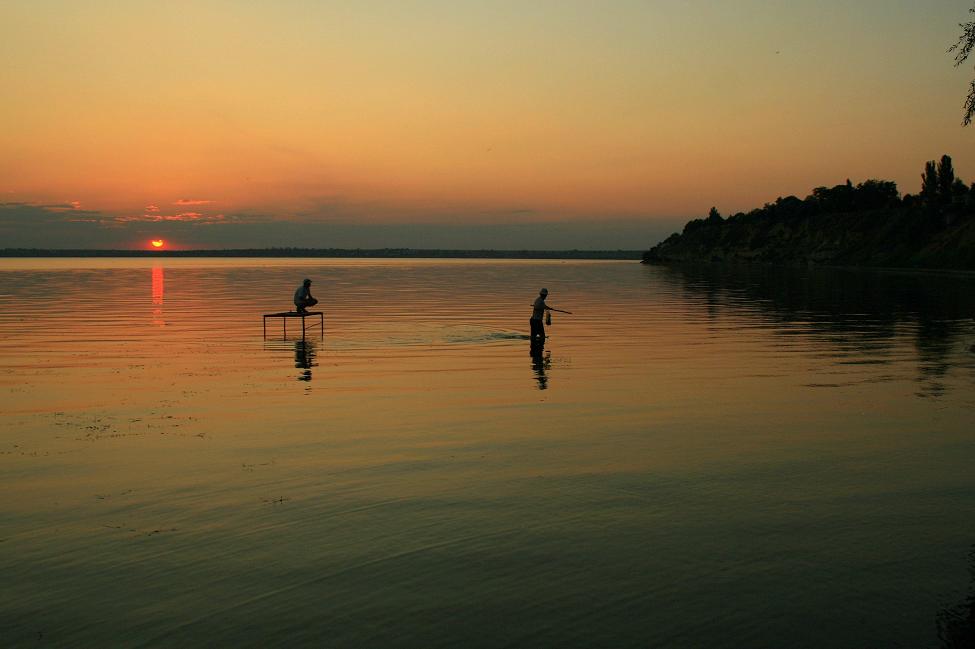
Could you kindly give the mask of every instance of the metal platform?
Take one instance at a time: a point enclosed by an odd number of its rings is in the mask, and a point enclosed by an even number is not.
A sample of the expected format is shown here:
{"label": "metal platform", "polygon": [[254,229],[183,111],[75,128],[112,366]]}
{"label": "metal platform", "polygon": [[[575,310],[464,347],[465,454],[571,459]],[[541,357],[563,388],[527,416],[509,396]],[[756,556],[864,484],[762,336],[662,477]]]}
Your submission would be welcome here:
{"label": "metal platform", "polygon": [[[267,318],[281,318],[283,325],[283,338],[287,337],[287,322],[289,318],[301,318],[302,340],[305,339],[307,329],[305,319],[311,317],[318,317],[319,321],[320,331],[322,340],[324,337],[324,313],[321,311],[309,311],[302,313],[294,311],[289,311],[285,312],[263,314],[263,325],[264,337],[266,340],[267,332]],[[314,328],[314,321],[311,326]]]}

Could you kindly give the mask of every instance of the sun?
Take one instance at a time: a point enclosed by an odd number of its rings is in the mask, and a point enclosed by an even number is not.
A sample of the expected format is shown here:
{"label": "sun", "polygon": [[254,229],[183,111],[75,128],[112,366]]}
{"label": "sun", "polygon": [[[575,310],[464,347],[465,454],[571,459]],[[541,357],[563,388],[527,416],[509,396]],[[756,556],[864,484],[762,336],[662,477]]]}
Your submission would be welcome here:
{"label": "sun", "polygon": [[161,239],[155,239],[150,242],[153,248],[159,249],[163,247],[165,243],[165,241]]}

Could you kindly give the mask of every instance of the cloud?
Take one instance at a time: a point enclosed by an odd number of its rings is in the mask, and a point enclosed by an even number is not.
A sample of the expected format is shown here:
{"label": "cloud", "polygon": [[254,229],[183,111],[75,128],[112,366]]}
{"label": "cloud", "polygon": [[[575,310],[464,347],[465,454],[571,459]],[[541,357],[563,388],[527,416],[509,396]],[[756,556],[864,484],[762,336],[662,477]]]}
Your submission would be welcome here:
{"label": "cloud", "polygon": [[[210,215],[196,211],[140,212],[130,215],[70,208],[68,204],[43,205],[19,202],[0,204],[0,248],[99,249],[144,248],[148,239],[163,238],[182,248],[265,248],[272,247],[355,248],[536,249],[646,249],[682,227],[685,219],[648,219],[634,215],[624,218],[609,219],[602,215],[578,215],[571,219],[552,214],[529,216],[521,205],[493,211],[456,209],[453,219],[432,211],[425,216],[392,208],[377,217],[351,218],[355,205],[347,204],[297,219],[294,213],[282,219],[282,210],[272,208]],[[349,216],[343,219],[327,218],[334,215]]]}
{"label": "cloud", "polygon": [[175,214],[162,214],[155,212],[153,213],[146,213],[139,215],[124,215],[116,216],[113,220],[117,223],[145,222],[149,223],[168,222],[174,221],[181,222],[219,222],[225,219],[224,214],[206,215],[199,212],[183,212]]}
{"label": "cloud", "polygon": [[214,203],[214,200],[198,199],[179,199],[172,204],[180,206],[189,206],[208,205]]}
{"label": "cloud", "polygon": [[408,205],[394,203],[380,199],[364,200],[354,200],[338,195],[312,198],[299,207],[265,206],[268,210],[273,212],[277,221],[286,220],[307,223],[320,223],[356,225],[389,223],[440,222],[448,224],[468,223],[495,224],[499,222],[521,223],[531,219],[545,220],[546,212],[530,206],[522,205],[486,207],[482,205],[462,203],[412,204]]}
{"label": "cloud", "polygon": [[186,212],[173,215],[164,216],[162,220],[171,221],[198,222],[205,222],[224,221],[224,214],[206,215],[196,212]]}
{"label": "cloud", "polygon": [[92,215],[100,215],[100,212],[89,210],[82,210],[79,202],[75,201],[70,203],[58,204],[41,204],[25,202],[6,202],[0,203],[0,223],[14,215],[21,216],[28,214],[35,215],[35,218],[53,218],[56,214],[58,219],[67,220],[76,220],[79,216]]}
{"label": "cloud", "polygon": [[144,209],[144,211],[148,213],[151,212],[157,212],[161,209],[158,206],[154,205],[147,205]]}
{"label": "cloud", "polygon": [[0,207],[8,205],[31,205],[36,207],[54,212],[77,211],[81,209],[81,205],[79,201],[72,201],[64,203],[44,204],[20,203],[8,203],[0,204]]}
{"label": "cloud", "polygon": [[114,235],[105,229],[110,220],[104,213],[91,210],[83,210],[70,204],[59,204],[47,205],[18,202],[14,203],[0,203],[0,246],[14,248],[81,248],[110,247],[119,245]]}
{"label": "cloud", "polygon": [[318,248],[379,248],[537,250],[614,250],[618,249],[645,250],[683,226],[684,220],[621,219],[609,221],[597,216],[569,221],[529,221],[493,223],[466,223],[461,218],[452,223],[434,222],[306,222],[291,220],[286,221],[266,219],[238,220],[239,215],[229,214],[223,223],[212,227],[178,224],[191,229],[192,242],[184,239],[184,244],[197,248],[260,248],[283,247]]}

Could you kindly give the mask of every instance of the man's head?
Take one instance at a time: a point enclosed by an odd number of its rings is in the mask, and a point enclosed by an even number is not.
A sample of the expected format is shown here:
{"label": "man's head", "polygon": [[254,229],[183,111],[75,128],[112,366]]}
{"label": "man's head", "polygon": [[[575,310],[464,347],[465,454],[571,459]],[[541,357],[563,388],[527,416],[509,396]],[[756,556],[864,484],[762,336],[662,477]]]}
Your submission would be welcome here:
{"label": "man's head", "polygon": [[303,280],[303,285],[308,286],[313,282],[309,279],[307,278]]}
{"label": "man's head", "polygon": [[546,288],[542,288],[540,291],[540,295],[543,296],[543,297],[548,295],[548,289]]}

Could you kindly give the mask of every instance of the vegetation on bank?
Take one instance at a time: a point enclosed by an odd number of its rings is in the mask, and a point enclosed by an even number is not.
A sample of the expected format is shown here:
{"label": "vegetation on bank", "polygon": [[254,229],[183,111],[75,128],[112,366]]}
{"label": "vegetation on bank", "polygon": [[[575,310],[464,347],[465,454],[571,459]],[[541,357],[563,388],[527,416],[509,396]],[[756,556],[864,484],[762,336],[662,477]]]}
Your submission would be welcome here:
{"label": "vegetation on bank", "polygon": [[781,197],[757,209],[725,218],[713,207],[707,217],[690,221],[679,234],[675,233],[642,255],[644,263],[696,261],[721,261],[798,264],[975,269],[975,183],[968,185],[956,176],[950,156],[944,155],[940,160],[925,163],[920,193],[901,196],[895,182],[871,179],[855,185],[850,181],[830,188],[817,186],[804,200],[794,196]]}
{"label": "vegetation on bank", "polygon": [[206,257],[249,257],[296,258],[304,257],[321,258],[473,258],[496,259],[565,259],[640,260],[641,252],[637,250],[560,250],[452,250],[397,248],[375,249],[322,249],[285,247],[281,248],[248,249],[186,250],[155,250],[37,249],[14,248],[0,249],[0,257]]}

